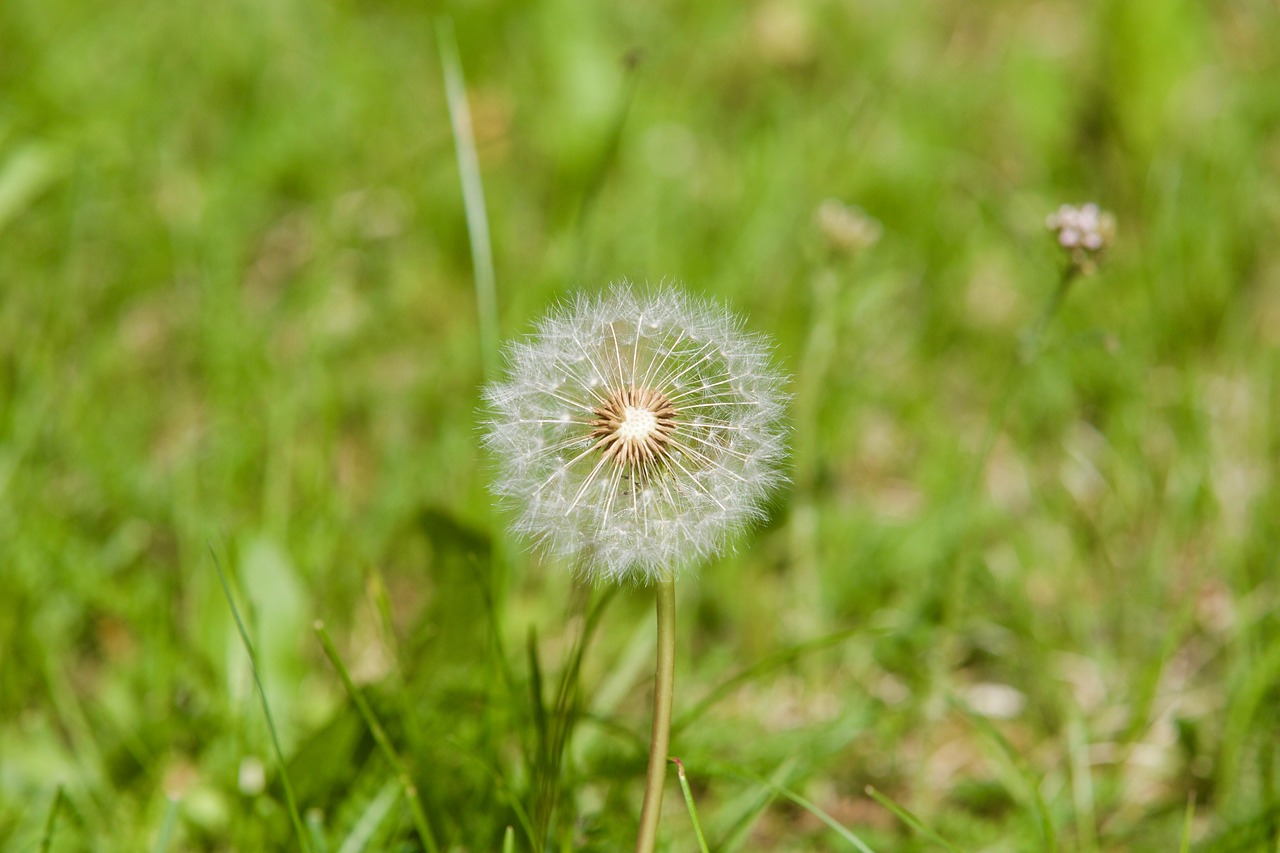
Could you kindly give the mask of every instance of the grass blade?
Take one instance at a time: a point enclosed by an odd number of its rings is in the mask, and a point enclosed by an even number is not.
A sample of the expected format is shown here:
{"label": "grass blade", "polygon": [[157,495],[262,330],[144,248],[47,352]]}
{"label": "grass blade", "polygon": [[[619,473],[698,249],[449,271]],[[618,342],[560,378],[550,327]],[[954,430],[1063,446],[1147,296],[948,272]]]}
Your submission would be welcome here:
{"label": "grass blade", "polygon": [[1088,751],[1088,736],[1081,718],[1073,714],[1067,724],[1068,755],[1078,848],[1081,853],[1095,853],[1099,850],[1097,836],[1097,823],[1093,783]]}
{"label": "grass blade", "polygon": [[1193,825],[1193,820],[1195,812],[1195,793],[1193,790],[1188,797],[1184,818],[1182,836],[1180,844],[1180,853],[1189,853],[1191,844],[1191,837]]}
{"label": "grass blade", "polygon": [[181,802],[179,797],[170,795],[167,799],[167,803],[165,812],[154,848],[154,853],[166,853],[169,847],[173,831],[175,827]]}
{"label": "grass blade", "polygon": [[680,759],[673,757],[668,760],[676,765],[678,777],[684,798],[696,835],[701,853],[709,853],[709,849],[698,817],[691,790],[687,780],[684,765]]}
{"label": "grass blade", "polygon": [[637,72],[641,59],[637,52],[632,52],[624,61],[628,79],[620,107],[613,121],[600,156],[586,179],[577,212],[577,258],[573,268],[573,275],[578,280],[590,279],[587,268],[591,244],[592,209],[612,169],[617,161],[622,145],[624,131],[638,85],[639,76]]}
{"label": "grass blade", "polygon": [[494,377],[498,360],[498,331],[495,278],[489,227],[479,164],[463,74],[452,20],[446,17],[438,20],[436,26],[437,42],[443,70],[445,89],[461,184],[473,265],[483,374],[487,382]]}
{"label": "grass blade", "polygon": [[51,847],[57,817],[65,797],[63,788],[60,784],[57,788],[46,819],[39,848],[40,853],[48,853]]}
{"label": "grass blade", "polygon": [[875,853],[867,844],[814,803],[786,786],[752,773],[744,769],[726,765],[724,774],[750,780],[771,790],[774,794],[784,797],[812,814],[861,853]]}
{"label": "grass blade", "polygon": [[806,654],[836,645],[860,632],[865,633],[864,628],[850,628],[830,634],[793,646],[750,665],[714,688],[702,699],[683,713],[672,723],[672,736],[688,726],[715,704],[726,697],[739,687],[766,672],[792,662]]}
{"label": "grass blade", "polygon": [[314,629],[326,654],[338,673],[348,694],[356,706],[377,745],[392,769],[409,804],[413,822],[419,838],[429,853],[438,853],[439,848],[423,808],[416,785],[406,767],[362,693],[355,684],[339,655],[322,621],[317,620]]}
{"label": "grass blade", "polygon": [[480,769],[493,780],[498,792],[510,806],[530,843],[534,849],[540,849],[539,842],[529,815],[500,770],[493,767],[472,753],[467,751],[451,738],[446,737],[445,742],[456,749],[460,756]]}
{"label": "grass blade", "polygon": [[907,809],[899,805],[869,784],[864,790],[867,794],[891,812],[907,825],[924,837],[954,853],[959,853],[958,849],[948,842],[927,826],[917,817]]}
{"label": "grass blade", "polygon": [[366,804],[359,817],[339,848],[337,853],[362,853],[369,848],[370,843],[390,812],[395,802],[396,794],[396,782],[388,781],[373,799]]}
{"label": "grass blade", "polygon": [[253,677],[262,706],[286,797],[287,808],[299,846],[306,853],[311,853],[310,839],[304,829],[292,785],[287,770],[284,757],[261,676],[256,651],[251,641],[233,597],[224,572],[216,554],[211,547],[210,552],[225,596],[232,613],[236,626],[249,658]]}
{"label": "grass blade", "polygon": [[975,727],[997,745],[1007,760],[1026,784],[1031,801],[1044,841],[1044,849],[1050,853],[1054,853],[1058,850],[1056,833],[1048,807],[1040,791],[1037,776],[1020,754],[996,727],[991,724],[989,720],[969,708],[959,697],[950,696],[951,705],[962,713]]}
{"label": "grass blade", "polygon": [[325,834],[323,816],[318,809],[311,809],[305,816],[306,825],[310,835],[314,851],[318,853],[329,853],[329,846]]}
{"label": "grass blade", "polygon": [[[740,848],[752,826],[777,797],[777,792],[773,786],[767,785],[747,792],[742,796],[735,798],[732,804],[730,814],[736,814],[732,819],[725,821],[729,828],[716,848],[727,853],[732,853]],[[779,784],[788,779],[796,764],[795,759],[788,759],[775,768],[769,780]],[[739,804],[745,802],[745,807]]]}
{"label": "grass blade", "polygon": [[575,584],[571,609],[572,613],[586,612],[582,628],[569,651],[567,664],[562,668],[557,684],[554,704],[548,708],[542,701],[542,675],[539,667],[536,640],[531,627],[529,654],[535,715],[538,728],[538,740],[534,810],[535,825],[541,838],[547,838],[552,825],[555,808],[560,796],[560,783],[565,752],[580,715],[580,694],[579,683],[583,658],[603,614],[616,593],[617,587],[608,587],[594,604],[590,603],[592,589]]}

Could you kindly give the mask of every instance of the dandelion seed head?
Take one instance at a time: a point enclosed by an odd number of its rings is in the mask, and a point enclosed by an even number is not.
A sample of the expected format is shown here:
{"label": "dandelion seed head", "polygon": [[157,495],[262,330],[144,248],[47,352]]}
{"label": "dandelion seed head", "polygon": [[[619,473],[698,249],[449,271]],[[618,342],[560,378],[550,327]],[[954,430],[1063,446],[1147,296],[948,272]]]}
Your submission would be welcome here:
{"label": "dandelion seed head", "polygon": [[485,390],[490,415],[485,440],[500,466],[493,490],[515,514],[514,529],[594,579],[645,583],[673,576],[721,552],[741,529],[762,516],[765,497],[782,482],[785,394],[765,339],[743,330],[740,320],[723,309],[668,287],[640,293],[624,281],[600,297],[584,295],[544,319],[529,338],[508,348],[508,376]]}

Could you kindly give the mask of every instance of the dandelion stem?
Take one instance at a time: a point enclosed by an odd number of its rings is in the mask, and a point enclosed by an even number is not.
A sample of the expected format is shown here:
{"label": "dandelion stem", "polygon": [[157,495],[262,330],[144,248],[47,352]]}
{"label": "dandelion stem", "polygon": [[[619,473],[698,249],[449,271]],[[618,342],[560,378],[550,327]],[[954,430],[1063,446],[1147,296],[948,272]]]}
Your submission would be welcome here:
{"label": "dandelion stem", "polygon": [[657,588],[657,662],[656,666],[652,731],[645,792],[636,844],[636,853],[651,853],[654,848],[661,806],[669,746],[674,674],[675,620],[675,579],[666,579],[659,582]]}

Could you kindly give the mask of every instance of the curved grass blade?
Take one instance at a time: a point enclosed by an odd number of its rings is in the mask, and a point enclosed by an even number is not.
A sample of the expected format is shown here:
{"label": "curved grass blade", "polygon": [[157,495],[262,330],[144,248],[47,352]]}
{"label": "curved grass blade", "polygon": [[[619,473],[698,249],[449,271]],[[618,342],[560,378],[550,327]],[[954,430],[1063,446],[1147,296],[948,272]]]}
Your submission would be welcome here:
{"label": "curved grass blade", "polygon": [[672,724],[672,736],[688,726],[715,704],[725,698],[738,688],[767,671],[786,665],[811,652],[837,645],[865,629],[851,628],[820,637],[788,648],[748,666],[714,688],[704,697],[680,715]]}
{"label": "curved grass blade", "polygon": [[[741,812],[731,821],[726,821],[730,829],[724,834],[720,843],[716,845],[717,850],[733,853],[742,847],[748,833],[758,819],[777,797],[776,790],[769,786],[748,791],[735,798],[732,804],[733,811]],[[770,781],[780,784],[789,778],[797,763],[793,757],[779,764],[771,774]],[[739,802],[745,803],[744,807],[739,807]]]}
{"label": "curved grass blade", "polygon": [[864,789],[867,794],[891,812],[920,835],[954,853],[961,853],[958,849],[924,824],[918,817],[880,792],[872,786],[868,785]]}
{"label": "curved grass blade", "polygon": [[676,765],[678,777],[684,798],[696,835],[701,853],[710,853],[697,813],[691,790],[687,780],[684,765],[680,759],[672,757],[668,760]]}
{"label": "curved grass blade", "polygon": [[65,797],[62,785],[58,785],[45,822],[39,849],[40,853],[48,853],[51,847],[57,817]]}
{"label": "curved grass blade", "polygon": [[1191,838],[1196,801],[1194,789],[1188,796],[1184,819],[1182,835],[1180,843],[1180,853],[1190,853]]}
{"label": "curved grass blade", "polygon": [[473,264],[483,372],[487,382],[493,378],[498,364],[498,331],[495,276],[488,219],[471,117],[455,32],[450,18],[442,17],[436,23],[437,42],[444,75],[445,90],[462,191]]}
{"label": "curved grass blade", "polygon": [[574,278],[578,280],[588,280],[590,276],[587,270],[591,241],[592,210],[611,170],[617,162],[623,139],[623,135],[639,83],[638,69],[641,62],[641,54],[633,51],[623,60],[628,79],[621,104],[610,127],[607,139],[598,160],[588,174],[579,203],[576,217],[578,234]]}
{"label": "curved grass blade", "polygon": [[389,780],[372,800],[366,804],[359,817],[339,848],[337,853],[363,853],[368,849],[372,841],[393,807],[397,795],[396,782]]}
{"label": "curved grass blade", "polygon": [[875,853],[869,846],[825,811],[811,801],[789,788],[753,774],[741,768],[730,768],[730,774],[754,781],[771,789],[774,793],[787,799],[809,812],[825,824],[861,853]]}
{"label": "curved grass blade", "polygon": [[181,799],[176,796],[168,796],[166,809],[154,848],[154,853],[166,853],[169,847],[173,831],[176,825]]}
{"label": "curved grass blade", "polygon": [[1026,763],[1023,757],[990,721],[969,708],[959,697],[953,695],[949,697],[950,705],[961,713],[981,732],[997,745],[1007,760],[1026,784],[1031,801],[1044,841],[1044,849],[1050,853],[1058,853],[1057,836],[1049,809],[1040,791],[1036,775]]}
{"label": "curved grass blade", "polygon": [[546,838],[551,828],[554,811],[561,794],[560,785],[564,756],[571,736],[580,718],[580,675],[585,652],[606,609],[616,593],[617,587],[607,588],[594,603],[590,602],[592,589],[576,585],[571,608],[575,613],[587,611],[582,628],[569,652],[568,663],[562,670],[557,684],[555,701],[548,714],[541,701],[542,687],[535,640],[531,637],[529,649],[531,676],[537,679],[534,696],[535,713],[540,715],[535,721],[538,726],[537,779],[534,807],[535,826],[540,838]]}
{"label": "curved grass blade", "polygon": [[233,597],[224,572],[216,554],[211,547],[210,552],[225,596],[232,613],[236,626],[249,658],[253,677],[262,706],[286,797],[287,810],[300,848],[306,853],[312,853],[309,835],[305,832],[291,781],[288,774],[283,753],[261,676],[256,650],[251,641]]}
{"label": "curved grass blade", "polygon": [[531,845],[537,847],[537,838],[530,816],[513,792],[506,779],[501,772],[465,749],[452,738],[446,737],[443,742],[454,748],[461,757],[477,766],[492,779],[498,791],[511,807],[520,825]]}
{"label": "curved grass blade", "polygon": [[314,629],[326,654],[337,671],[349,696],[355,704],[377,745],[392,768],[409,805],[415,829],[428,853],[438,853],[439,848],[423,808],[417,788],[406,766],[392,745],[386,733],[361,692],[355,684],[339,655],[322,621],[317,620]]}
{"label": "curved grass blade", "polygon": [[311,809],[304,817],[314,850],[318,853],[329,853],[329,847],[325,833],[323,816],[319,810]]}

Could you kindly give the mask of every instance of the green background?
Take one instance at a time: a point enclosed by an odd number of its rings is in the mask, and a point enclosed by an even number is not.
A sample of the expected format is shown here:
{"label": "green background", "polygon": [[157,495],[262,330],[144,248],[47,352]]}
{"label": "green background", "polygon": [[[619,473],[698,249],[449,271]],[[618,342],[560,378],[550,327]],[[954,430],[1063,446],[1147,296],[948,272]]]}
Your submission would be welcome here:
{"label": "green background", "polygon": [[[1280,10],[1265,0],[715,2],[698,4],[255,2],[8,0],[0,5],[0,846],[7,850],[497,850],[509,825],[516,849],[626,849],[635,830],[646,749],[653,639],[651,590],[587,591],[506,536],[485,492],[491,469],[478,448],[483,367],[471,256],[436,34],[445,14],[456,29],[492,232],[500,335],[511,339],[574,290],[665,279],[729,304],[774,340],[793,392],[793,481],[737,550],[679,585],[675,754],[685,761],[702,825],[716,850],[856,850],[820,813],[876,851],[961,850],[1275,850],[1280,842],[1280,240]],[[1026,345],[1068,262],[1043,226],[1050,210],[1090,199],[1116,213],[1117,240],[1094,276],[1078,278],[1033,348]],[[320,618],[418,788],[433,842],[423,841],[401,787],[312,629]],[[826,197],[861,206],[884,227],[874,247],[842,252],[814,222]],[[254,646],[286,764],[282,774],[218,571],[224,571]],[[672,773],[659,846],[696,849]],[[282,779],[290,779],[307,840],[295,838]],[[917,817],[917,830],[867,793],[867,785]],[[587,608],[597,629],[579,645]]]}

